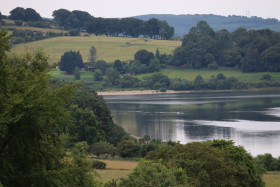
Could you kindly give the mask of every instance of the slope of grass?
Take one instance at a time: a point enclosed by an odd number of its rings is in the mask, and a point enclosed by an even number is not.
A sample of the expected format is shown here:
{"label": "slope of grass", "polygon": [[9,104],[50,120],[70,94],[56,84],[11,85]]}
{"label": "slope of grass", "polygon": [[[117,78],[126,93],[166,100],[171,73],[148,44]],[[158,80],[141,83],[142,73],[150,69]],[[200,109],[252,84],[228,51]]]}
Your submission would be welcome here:
{"label": "slope of grass", "polygon": [[104,60],[108,62],[112,62],[118,59],[125,61],[134,59],[134,55],[138,50],[143,49],[156,53],[155,52],[158,47],[161,53],[172,54],[173,50],[177,47],[181,45],[181,42],[177,41],[156,40],[139,38],[112,37],[103,36],[99,36],[89,35],[91,36],[69,37],[57,37],[44,40],[21,44],[13,46],[10,52],[22,54],[20,53],[30,52],[41,49],[49,56],[49,60],[51,64],[59,61],[64,52],[71,50],[80,51],[81,54],[84,61],[87,61],[89,54],[89,50],[92,45],[96,47],[97,51],[97,56],[98,60]]}
{"label": "slope of grass", "polygon": [[279,187],[280,185],[280,172],[278,171],[274,171],[276,172],[269,172],[264,175],[264,177],[263,177],[266,184],[266,187]]}
{"label": "slope of grass", "polygon": [[106,163],[106,169],[104,170],[96,170],[96,171],[100,177],[99,180],[102,182],[107,182],[112,180],[113,179],[125,178],[128,174],[132,172],[138,164],[138,162],[124,161],[117,161],[103,160],[101,161]]}

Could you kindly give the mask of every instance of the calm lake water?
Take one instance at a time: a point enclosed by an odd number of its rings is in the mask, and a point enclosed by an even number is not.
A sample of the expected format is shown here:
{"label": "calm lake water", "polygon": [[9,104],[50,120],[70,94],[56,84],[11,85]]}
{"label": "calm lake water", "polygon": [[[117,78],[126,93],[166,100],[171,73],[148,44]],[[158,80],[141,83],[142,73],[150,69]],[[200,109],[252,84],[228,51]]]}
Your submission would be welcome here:
{"label": "calm lake water", "polygon": [[104,96],[108,106],[111,110],[114,121],[125,129],[128,133],[142,137],[147,134],[156,139],[179,141],[183,144],[194,141],[202,141],[216,139],[220,139],[233,140],[237,145],[241,145],[253,155],[266,153],[270,153],[275,157],[280,156],[280,92],[263,92],[261,93],[210,93],[188,94],[143,95],[137,96]]}

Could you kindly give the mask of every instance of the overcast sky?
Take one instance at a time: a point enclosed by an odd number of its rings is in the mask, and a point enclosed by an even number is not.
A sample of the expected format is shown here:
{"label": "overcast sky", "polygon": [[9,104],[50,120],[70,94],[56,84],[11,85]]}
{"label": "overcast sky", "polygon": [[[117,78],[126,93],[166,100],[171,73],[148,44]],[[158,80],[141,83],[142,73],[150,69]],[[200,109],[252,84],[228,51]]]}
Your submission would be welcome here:
{"label": "overcast sky", "polygon": [[71,0],[0,0],[0,12],[5,15],[9,15],[9,12],[16,7],[31,8],[35,9],[42,17],[52,18],[52,11],[63,8],[70,10],[80,10],[88,12],[95,17],[115,18],[119,18],[139,15],[148,14],[208,14],[225,15],[223,16],[231,15],[252,16],[256,16],[266,18],[275,18],[280,20],[280,0],[75,0],[77,1]]}

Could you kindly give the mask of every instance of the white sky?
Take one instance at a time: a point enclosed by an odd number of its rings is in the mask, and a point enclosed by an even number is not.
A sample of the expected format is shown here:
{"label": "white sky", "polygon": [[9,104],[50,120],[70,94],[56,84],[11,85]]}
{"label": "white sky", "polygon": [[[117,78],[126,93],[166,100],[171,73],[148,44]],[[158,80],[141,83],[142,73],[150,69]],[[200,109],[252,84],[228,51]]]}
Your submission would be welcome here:
{"label": "white sky", "polygon": [[280,20],[280,0],[79,0],[75,1],[71,0],[0,0],[0,12],[5,15],[9,15],[9,12],[16,7],[31,8],[35,9],[42,17],[52,18],[52,11],[62,8],[70,10],[77,10],[86,11],[95,17],[105,17],[103,18],[115,17],[119,18],[139,15],[148,14],[208,14],[225,15],[223,16],[231,15],[252,16],[256,16],[266,18],[275,18]]}

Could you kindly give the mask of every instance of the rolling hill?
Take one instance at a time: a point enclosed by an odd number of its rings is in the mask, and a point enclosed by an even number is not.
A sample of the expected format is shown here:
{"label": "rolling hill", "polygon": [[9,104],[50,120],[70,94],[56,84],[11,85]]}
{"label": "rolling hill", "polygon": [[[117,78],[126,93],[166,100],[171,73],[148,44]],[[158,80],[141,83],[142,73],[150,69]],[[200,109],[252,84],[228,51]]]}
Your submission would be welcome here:
{"label": "rolling hill", "polygon": [[56,37],[43,40],[15,45],[12,48],[10,52],[20,54],[27,52],[32,52],[41,49],[49,56],[49,60],[51,64],[60,61],[61,56],[67,51],[73,50],[80,51],[84,62],[86,62],[89,56],[89,52],[91,45],[95,46],[97,50],[97,60],[104,60],[107,62],[113,62],[118,59],[122,61],[134,60],[134,55],[138,50],[145,49],[155,54],[157,47],[161,53],[172,54],[175,48],[181,45],[181,41],[158,40],[139,38],[112,37],[89,35],[91,36],[69,37],[71,36]]}
{"label": "rolling hill", "polygon": [[279,20],[275,19],[265,19],[258,17],[233,16],[222,16],[209,14],[205,14],[199,15],[200,14],[192,15],[182,15],[162,14],[151,14],[147,15],[134,16],[136,18],[144,20],[147,20],[151,18],[156,18],[160,20],[166,20],[169,24],[175,28],[175,35],[182,36],[188,33],[191,27],[197,25],[195,24],[201,20],[207,21],[210,25],[215,31],[223,29],[226,29],[231,32],[235,30],[240,27],[243,27],[249,30],[256,30],[268,28],[274,31],[280,31],[280,24]]}

